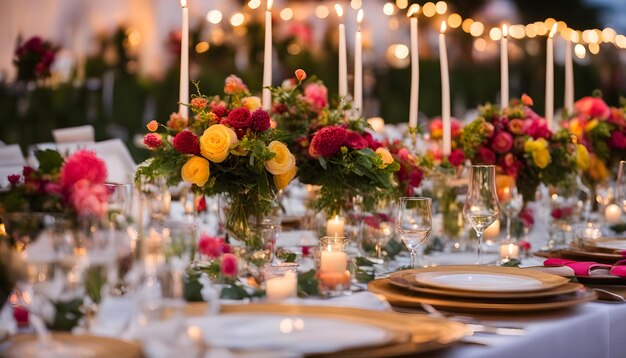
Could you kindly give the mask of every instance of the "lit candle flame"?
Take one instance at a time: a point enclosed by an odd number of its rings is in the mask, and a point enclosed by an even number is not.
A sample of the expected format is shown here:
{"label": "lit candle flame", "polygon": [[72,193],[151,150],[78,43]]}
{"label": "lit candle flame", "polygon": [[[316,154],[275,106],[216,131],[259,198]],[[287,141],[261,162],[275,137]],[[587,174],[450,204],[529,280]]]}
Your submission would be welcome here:
{"label": "lit candle flame", "polygon": [[271,11],[272,10],[273,0],[268,0],[267,3],[267,11]]}
{"label": "lit candle flame", "polygon": [[362,23],[363,17],[363,9],[359,9],[357,16],[357,23],[360,25]]}
{"label": "lit candle flame", "polygon": [[340,18],[343,17],[343,9],[340,4],[335,4],[335,9],[337,14]]}
{"label": "lit candle flame", "polygon": [[418,4],[414,4],[410,6],[408,11],[407,13],[407,17],[411,17],[419,12],[420,8],[420,5]]}
{"label": "lit candle flame", "polygon": [[339,217],[340,216],[336,215],[334,220],[336,224],[337,223],[339,222]]}
{"label": "lit candle flame", "polygon": [[180,3],[182,8],[186,8],[187,6],[187,0],[180,0]]}
{"label": "lit candle flame", "polygon": [[442,34],[445,33],[446,29],[446,22],[444,21],[442,21],[440,29],[440,31]]}
{"label": "lit candle flame", "polygon": [[508,27],[505,23],[502,28],[502,35],[503,37],[507,37],[508,35]]}
{"label": "lit candle flame", "polygon": [[549,37],[552,38],[553,38],[557,30],[557,23],[553,23],[555,24],[553,25],[549,34]]}

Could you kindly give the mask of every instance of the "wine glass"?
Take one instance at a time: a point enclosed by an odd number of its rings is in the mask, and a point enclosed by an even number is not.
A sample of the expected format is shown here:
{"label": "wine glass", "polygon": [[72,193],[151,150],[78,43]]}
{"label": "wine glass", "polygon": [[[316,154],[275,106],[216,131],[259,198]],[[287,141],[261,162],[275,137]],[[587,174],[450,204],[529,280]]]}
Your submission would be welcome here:
{"label": "wine glass", "polygon": [[620,207],[623,211],[626,211],[626,161],[622,160],[620,163],[616,182],[615,193],[616,202]]}
{"label": "wine glass", "polygon": [[499,214],[499,205],[496,192],[495,181],[495,166],[491,165],[472,165],[469,186],[466,200],[464,205],[463,212],[465,217],[470,223],[476,232],[478,240],[477,260],[477,264],[482,264],[482,242],[484,230],[488,227],[495,221]]}
{"label": "wine glass", "polygon": [[431,199],[423,197],[400,197],[400,206],[396,223],[397,230],[405,246],[410,250],[411,260],[411,268],[415,268],[415,265],[418,247],[430,236],[432,228]]}
{"label": "wine glass", "polygon": [[522,209],[523,203],[523,199],[522,195],[518,192],[517,187],[513,185],[510,187],[508,186],[503,189],[502,194],[500,198],[501,207],[503,212],[506,217],[506,241],[509,242],[511,241],[511,226],[512,218],[518,215]]}

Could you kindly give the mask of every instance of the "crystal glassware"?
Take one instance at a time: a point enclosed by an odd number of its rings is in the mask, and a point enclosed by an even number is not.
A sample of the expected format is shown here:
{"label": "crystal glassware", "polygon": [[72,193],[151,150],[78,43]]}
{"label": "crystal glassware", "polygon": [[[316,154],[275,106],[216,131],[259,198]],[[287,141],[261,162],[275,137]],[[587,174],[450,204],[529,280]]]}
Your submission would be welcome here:
{"label": "crystal glassware", "polygon": [[502,211],[506,217],[506,242],[509,243],[511,242],[511,224],[513,217],[517,216],[520,212],[522,208],[523,204],[523,196],[518,192],[517,188],[514,184],[513,186],[503,188],[501,197],[499,197]]}
{"label": "crystal glassware", "polygon": [[351,275],[348,266],[348,256],[347,251],[349,243],[348,238],[335,236],[333,237],[324,237],[320,239],[319,254],[319,264],[318,275],[320,294],[324,296],[338,296],[343,294],[350,289],[351,279]]}
{"label": "crystal glassware", "polygon": [[499,205],[497,197],[495,182],[495,166],[491,165],[472,165],[470,174],[470,178],[467,196],[464,206],[463,211],[465,217],[475,230],[478,239],[477,260],[477,264],[482,264],[482,242],[484,230],[492,224],[497,218],[499,214]]}
{"label": "crystal glassware", "polygon": [[406,247],[410,250],[411,260],[411,267],[415,268],[416,263],[417,251],[424,241],[430,236],[432,228],[432,217],[431,208],[432,202],[430,198],[420,197],[401,197],[400,204],[396,225],[397,231]]}
{"label": "crystal glassware", "polygon": [[616,183],[615,192],[616,198],[616,202],[620,207],[623,211],[626,211],[626,161],[620,161],[617,178]]}

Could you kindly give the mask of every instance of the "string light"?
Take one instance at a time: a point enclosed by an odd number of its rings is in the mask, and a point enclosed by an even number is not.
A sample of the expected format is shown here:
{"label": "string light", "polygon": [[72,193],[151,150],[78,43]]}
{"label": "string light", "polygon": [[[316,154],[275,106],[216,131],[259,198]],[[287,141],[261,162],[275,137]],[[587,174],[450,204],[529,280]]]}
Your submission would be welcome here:
{"label": "string light", "polygon": [[448,24],[451,28],[457,28],[460,26],[461,26],[462,21],[462,17],[458,14],[456,13],[452,13],[454,14],[449,15],[447,20]]}
{"label": "string light", "polygon": [[408,0],[396,0],[396,6],[400,9],[406,9],[408,6]]}
{"label": "string light", "polygon": [[498,27],[493,27],[489,32],[489,36],[492,41],[499,41],[502,37],[502,32],[500,28]]}
{"label": "string light", "polygon": [[436,10],[436,13],[442,15],[446,13],[447,11],[447,3],[444,1],[438,1],[435,6]]}
{"label": "string light", "polygon": [[461,27],[464,32],[469,33],[470,31],[471,26],[473,23],[475,21],[470,18],[466,18],[468,19],[463,20]]}
{"label": "string light", "polygon": [[242,25],[245,19],[244,15],[241,13],[234,13],[230,19],[230,22],[233,27],[237,27]]}
{"label": "string light", "polygon": [[280,14],[280,18],[284,21],[288,21],[292,19],[293,17],[294,12],[293,11],[291,8],[288,7],[281,10]]}
{"label": "string light", "polygon": [[575,48],[574,46],[574,51],[576,56],[581,59],[584,59],[586,55],[586,49],[584,45],[580,44],[576,44]]}
{"label": "string light", "polygon": [[472,23],[470,27],[470,34],[475,37],[478,37],[482,35],[484,31],[484,26],[481,22],[475,21],[477,22]]}
{"label": "string light", "polygon": [[250,0],[248,3],[248,7],[250,7],[252,9],[257,9],[261,4],[261,0]]}
{"label": "string light", "polygon": [[222,20],[223,16],[221,12],[218,10],[212,10],[208,12],[206,17],[207,21],[208,21],[213,24],[219,24]]}
{"label": "string light", "polygon": [[437,11],[436,10],[436,6],[435,4],[431,2],[427,2],[423,7],[423,14],[427,17],[431,17],[435,15]]}
{"label": "string light", "polygon": [[390,16],[394,15],[395,11],[395,7],[393,3],[388,3],[390,2],[386,3],[385,3],[383,7],[383,13],[388,16]]}
{"label": "string light", "polygon": [[327,6],[323,5],[318,5],[315,10],[315,13],[318,18],[323,19],[327,18],[329,16],[330,12],[329,8]]}
{"label": "string light", "polygon": [[208,42],[203,41],[196,44],[195,49],[195,51],[199,54],[201,54],[206,52],[209,50],[210,46]]}

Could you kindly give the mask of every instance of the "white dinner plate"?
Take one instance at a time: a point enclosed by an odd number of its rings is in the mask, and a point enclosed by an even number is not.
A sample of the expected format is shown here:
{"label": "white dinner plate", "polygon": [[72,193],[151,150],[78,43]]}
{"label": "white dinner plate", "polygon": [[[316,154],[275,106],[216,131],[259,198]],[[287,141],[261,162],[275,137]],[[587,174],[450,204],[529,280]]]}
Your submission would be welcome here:
{"label": "white dinner plate", "polygon": [[416,274],[415,278],[417,282],[425,285],[439,287],[448,289],[465,290],[492,292],[522,292],[539,290],[543,288],[542,282],[535,278],[523,276],[501,274],[479,273],[478,272],[470,273],[430,272],[426,273]]}
{"label": "white dinner plate", "polygon": [[339,319],[281,314],[249,314],[231,314],[215,316],[191,318],[187,320],[187,326],[196,326],[201,329],[205,343],[212,347],[239,350],[263,350],[289,352],[301,354],[314,354],[329,353],[352,348],[381,345],[390,342],[394,337],[392,332],[379,327]]}

